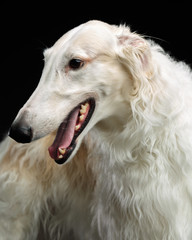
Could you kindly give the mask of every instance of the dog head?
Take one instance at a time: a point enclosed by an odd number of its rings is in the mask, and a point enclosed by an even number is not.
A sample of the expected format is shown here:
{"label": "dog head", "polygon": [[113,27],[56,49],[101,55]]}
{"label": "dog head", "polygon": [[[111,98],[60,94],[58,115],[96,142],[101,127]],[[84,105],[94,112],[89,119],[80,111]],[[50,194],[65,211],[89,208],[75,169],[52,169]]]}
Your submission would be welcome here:
{"label": "dog head", "polygon": [[74,155],[86,133],[98,123],[112,116],[118,118],[122,118],[121,113],[121,108],[130,101],[131,97],[136,95],[142,80],[148,78],[150,74],[150,53],[148,43],[142,38],[136,34],[130,32],[129,28],[124,26],[114,26],[98,21],[90,21],[73,29],[60,38],[52,47],[44,51],[45,64],[39,84],[34,92],[18,114],[10,129],[10,136],[19,142],[26,143],[43,137],[53,132],[57,132],[54,142],[49,148],[50,156],[55,159],[57,163],[63,163],[70,157]]}

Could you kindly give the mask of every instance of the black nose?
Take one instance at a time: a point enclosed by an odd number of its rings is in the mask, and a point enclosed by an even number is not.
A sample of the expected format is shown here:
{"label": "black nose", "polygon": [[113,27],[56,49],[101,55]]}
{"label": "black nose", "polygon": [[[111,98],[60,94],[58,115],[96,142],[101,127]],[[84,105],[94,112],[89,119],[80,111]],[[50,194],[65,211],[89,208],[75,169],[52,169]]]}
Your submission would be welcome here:
{"label": "black nose", "polygon": [[21,122],[15,123],[13,123],[11,127],[9,132],[9,136],[15,140],[16,141],[20,143],[27,143],[31,142],[33,136],[32,129],[30,126],[28,126],[25,124]]}

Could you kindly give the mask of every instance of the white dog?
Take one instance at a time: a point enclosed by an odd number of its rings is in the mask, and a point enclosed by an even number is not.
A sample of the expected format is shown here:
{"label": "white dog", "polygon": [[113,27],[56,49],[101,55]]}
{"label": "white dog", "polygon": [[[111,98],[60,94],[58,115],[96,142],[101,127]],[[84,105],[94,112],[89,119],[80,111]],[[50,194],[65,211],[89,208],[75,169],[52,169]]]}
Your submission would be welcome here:
{"label": "white dog", "polygon": [[192,240],[192,234],[192,75],[190,69],[183,63],[178,63],[165,54],[159,46],[131,31],[127,26],[114,26],[98,21],[90,21],[75,28],[67,33],[56,42],[54,46],[44,52],[45,58],[45,66],[38,87],[18,114],[10,129],[10,136],[1,143],[0,178],[0,240],[48,240],[100,240]]}

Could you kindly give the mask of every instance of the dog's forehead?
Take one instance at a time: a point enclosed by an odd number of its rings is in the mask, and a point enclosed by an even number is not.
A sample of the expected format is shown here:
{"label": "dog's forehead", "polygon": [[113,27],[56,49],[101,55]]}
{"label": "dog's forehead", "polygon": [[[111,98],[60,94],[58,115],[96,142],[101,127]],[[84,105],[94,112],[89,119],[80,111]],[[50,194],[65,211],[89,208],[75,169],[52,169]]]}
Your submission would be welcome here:
{"label": "dog's forehead", "polygon": [[112,30],[111,25],[108,24],[103,22],[97,21],[90,21],[75,28],[71,30],[65,34],[53,45],[52,50],[52,51],[57,52],[63,51],[61,52],[70,51],[75,51],[75,49],[90,49],[90,51],[95,52],[105,49],[113,44],[114,44],[114,38],[115,40]]}

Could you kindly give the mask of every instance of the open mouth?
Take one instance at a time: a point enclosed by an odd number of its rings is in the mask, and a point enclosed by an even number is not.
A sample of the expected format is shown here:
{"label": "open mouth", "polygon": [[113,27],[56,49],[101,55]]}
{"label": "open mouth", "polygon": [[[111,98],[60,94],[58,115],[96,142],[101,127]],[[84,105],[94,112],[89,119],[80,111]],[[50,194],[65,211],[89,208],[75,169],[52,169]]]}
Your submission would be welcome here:
{"label": "open mouth", "polygon": [[68,116],[60,125],[57,132],[55,139],[53,143],[49,148],[49,153],[52,159],[53,158],[58,164],[62,164],[67,161],[67,160],[74,150],[76,146],[76,142],[77,138],[82,132],[83,131],[90,120],[95,108],[95,102],[94,98],[90,98],[85,101],[81,103],[77,106],[70,112]]}

